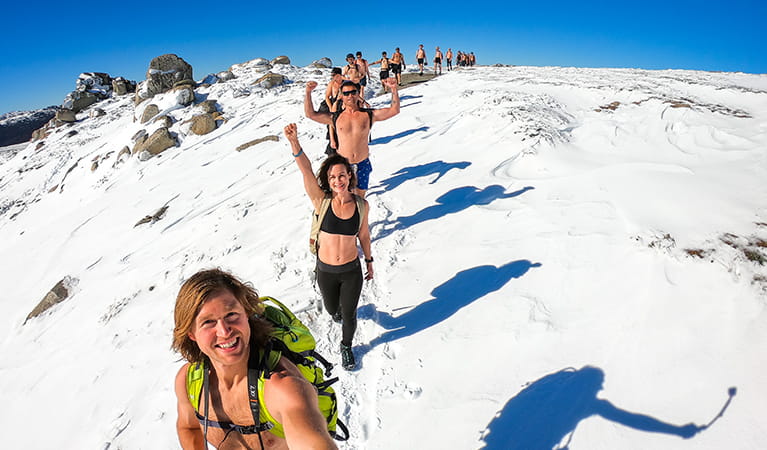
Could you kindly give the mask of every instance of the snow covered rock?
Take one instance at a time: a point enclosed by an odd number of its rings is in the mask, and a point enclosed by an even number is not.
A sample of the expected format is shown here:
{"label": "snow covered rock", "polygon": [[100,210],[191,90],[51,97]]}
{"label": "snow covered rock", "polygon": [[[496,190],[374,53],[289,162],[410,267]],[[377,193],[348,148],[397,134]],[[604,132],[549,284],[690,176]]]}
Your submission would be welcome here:
{"label": "snow covered rock", "polygon": [[185,80],[193,80],[193,68],[186,61],[174,54],[166,54],[157,57],[152,60],[146,73],[146,80],[140,83],[136,90],[135,103],[137,104],[160,93],[166,92],[173,88],[177,82]]}
{"label": "snow covered rock", "polygon": [[37,317],[52,307],[60,303],[69,298],[73,290],[73,288],[77,283],[77,279],[66,276],[55,285],[29,314],[24,323],[28,322],[31,319]]}

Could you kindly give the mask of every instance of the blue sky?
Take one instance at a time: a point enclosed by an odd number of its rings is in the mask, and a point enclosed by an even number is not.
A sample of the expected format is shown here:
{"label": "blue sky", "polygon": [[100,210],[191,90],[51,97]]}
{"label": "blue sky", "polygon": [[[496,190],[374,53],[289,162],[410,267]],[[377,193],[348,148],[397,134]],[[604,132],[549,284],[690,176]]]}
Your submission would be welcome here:
{"label": "blue sky", "polygon": [[424,44],[430,59],[436,46],[474,52],[480,65],[497,63],[541,66],[620,67],[652,69],[683,69],[767,73],[767,3],[763,0],[617,2],[613,1],[477,2],[473,8],[463,2],[356,2],[355,8],[331,7],[329,2],[283,2],[270,6],[262,2],[200,2],[193,0],[179,3],[155,2],[145,6],[134,3],[11,2],[4,6],[5,39],[0,45],[0,112],[34,109],[61,103],[81,72],[102,72],[142,81],[151,58],[166,53],[176,53],[193,66],[196,80],[253,58],[286,55],[297,65],[304,65],[325,55],[340,65],[346,53],[360,50],[370,59],[399,46],[411,64],[418,44]]}

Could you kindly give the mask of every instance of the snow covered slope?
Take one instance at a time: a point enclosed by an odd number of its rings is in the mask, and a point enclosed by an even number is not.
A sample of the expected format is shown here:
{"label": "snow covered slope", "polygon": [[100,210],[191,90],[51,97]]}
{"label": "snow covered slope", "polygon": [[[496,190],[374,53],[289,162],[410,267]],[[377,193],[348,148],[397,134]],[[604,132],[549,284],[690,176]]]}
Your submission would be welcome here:
{"label": "snow covered slope", "polygon": [[[517,67],[479,67],[451,72],[402,92],[402,114],[373,126],[371,149],[373,169],[369,194],[376,276],[363,290],[355,348],[359,370],[340,373],[341,414],[353,433],[345,449],[554,449],[761,449],[767,446],[765,421],[767,320],[767,77],[730,73]],[[236,71],[237,79],[196,90],[197,101],[216,100],[227,121],[207,136],[190,135],[184,122],[200,111],[192,107],[171,110],[180,145],[146,161],[116,156],[144,126],[137,121],[146,105],[122,97],[98,103],[107,115],[90,119],[84,110],[77,125],[54,132],[39,151],[31,144],[0,165],[0,281],[0,389],[5,406],[0,414],[2,448],[177,449],[172,379],[182,362],[170,350],[173,302],[182,280],[203,268],[222,267],[252,282],[259,292],[286,301],[318,334],[321,350],[337,363],[340,328],[314,308],[319,296],[312,283],[313,261],[306,247],[311,209],[281,127],[295,121],[304,147],[317,168],[324,150],[324,127],[302,117],[305,81],[328,82],[330,71],[277,65],[289,84],[267,90],[251,84],[261,75],[245,64]],[[73,295],[40,317],[25,318],[53,286],[66,276]],[[161,109],[174,109],[172,94],[154,99]],[[270,135],[280,137],[237,151],[239,145]],[[389,95],[369,98],[374,107],[388,105]],[[164,208],[154,222],[136,223]]]}

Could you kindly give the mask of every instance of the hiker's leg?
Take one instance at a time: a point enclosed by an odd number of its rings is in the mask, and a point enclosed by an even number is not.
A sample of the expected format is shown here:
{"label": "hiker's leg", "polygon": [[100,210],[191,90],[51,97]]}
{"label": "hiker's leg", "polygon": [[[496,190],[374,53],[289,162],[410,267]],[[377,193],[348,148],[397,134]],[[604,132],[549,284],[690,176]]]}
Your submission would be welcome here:
{"label": "hiker's leg", "polygon": [[338,274],[328,272],[318,269],[317,276],[317,282],[322,296],[325,309],[331,316],[335,315],[339,310],[340,306],[340,291],[341,285]]}
{"label": "hiker's leg", "polygon": [[361,266],[358,264],[355,270],[341,274],[340,302],[341,306],[341,311],[343,319],[342,324],[342,344],[351,346],[357,325],[357,308],[363,284],[363,278]]}

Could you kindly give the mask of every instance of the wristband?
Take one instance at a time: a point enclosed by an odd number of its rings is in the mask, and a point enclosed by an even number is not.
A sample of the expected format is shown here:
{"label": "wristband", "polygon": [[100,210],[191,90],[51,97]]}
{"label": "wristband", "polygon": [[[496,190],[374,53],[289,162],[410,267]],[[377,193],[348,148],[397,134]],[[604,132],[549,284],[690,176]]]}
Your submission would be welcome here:
{"label": "wristband", "polygon": [[303,150],[301,149],[299,149],[299,152],[295,154],[293,154],[291,153],[294,158],[297,158],[303,154]]}
{"label": "wristband", "polygon": [[371,255],[371,258],[367,259],[368,258],[365,258],[365,262],[367,263],[371,263],[375,260],[374,259]]}

